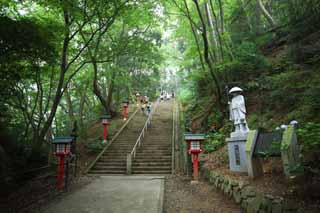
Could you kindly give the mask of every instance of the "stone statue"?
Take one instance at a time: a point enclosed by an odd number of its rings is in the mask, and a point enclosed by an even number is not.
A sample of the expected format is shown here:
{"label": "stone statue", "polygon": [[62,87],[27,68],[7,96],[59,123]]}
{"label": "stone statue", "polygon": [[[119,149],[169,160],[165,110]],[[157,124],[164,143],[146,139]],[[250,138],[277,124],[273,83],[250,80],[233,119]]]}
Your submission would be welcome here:
{"label": "stone statue", "polygon": [[232,99],[230,103],[229,101],[230,115],[230,120],[234,121],[235,131],[231,134],[233,135],[237,135],[242,134],[240,135],[246,134],[249,130],[249,129],[246,122],[246,110],[244,97],[241,95],[242,89],[238,87],[233,87],[228,93],[232,95]]}

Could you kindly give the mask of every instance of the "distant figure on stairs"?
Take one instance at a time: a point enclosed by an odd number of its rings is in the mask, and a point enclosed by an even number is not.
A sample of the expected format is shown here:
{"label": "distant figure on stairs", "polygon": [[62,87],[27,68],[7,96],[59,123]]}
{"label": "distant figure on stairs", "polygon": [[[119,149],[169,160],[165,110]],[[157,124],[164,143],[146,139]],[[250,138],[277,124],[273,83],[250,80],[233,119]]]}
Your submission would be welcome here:
{"label": "distant figure on stairs", "polygon": [[151,103],[149,102],[148,101],[146,111],[148,117],[150,115],[151,111]]}
{"label": "distant figure on stairs", "polygon": [[135,94],[136,98],[136,103],[138,107],[141,99],[141,96],[139,92],[138,92]]}
{"label": "distant figure on stairs", "polygon": [[141,99],[140,102],[141,110],[143,114],[145,114],[146,104],[144,99]]}

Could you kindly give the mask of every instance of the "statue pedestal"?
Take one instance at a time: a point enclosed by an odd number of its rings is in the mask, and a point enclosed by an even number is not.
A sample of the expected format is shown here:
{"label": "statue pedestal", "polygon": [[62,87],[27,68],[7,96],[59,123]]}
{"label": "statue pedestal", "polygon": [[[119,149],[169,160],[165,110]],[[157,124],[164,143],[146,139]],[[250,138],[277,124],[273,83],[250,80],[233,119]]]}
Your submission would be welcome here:
{"label": "statue pedestal", "polygon": [[237,132],[233,132],[232,134],[231,132],[231,137],[226,139],[228,146],[229,166],[231,171],[238,172],[247,172],[247,164],[246,159],[245,146],[247,138],[247,133]]}

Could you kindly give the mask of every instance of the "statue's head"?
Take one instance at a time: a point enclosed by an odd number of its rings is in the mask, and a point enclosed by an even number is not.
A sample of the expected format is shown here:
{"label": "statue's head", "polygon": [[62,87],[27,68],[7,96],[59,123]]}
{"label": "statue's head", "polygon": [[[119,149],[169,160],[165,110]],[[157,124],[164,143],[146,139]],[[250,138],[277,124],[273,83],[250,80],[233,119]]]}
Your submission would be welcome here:
{"label": "statue's head", "polygon": [[229,94],[233,96],[236,96],[242,93],[244,91],[240,88],[238,87],[234,87],[229,90]]}

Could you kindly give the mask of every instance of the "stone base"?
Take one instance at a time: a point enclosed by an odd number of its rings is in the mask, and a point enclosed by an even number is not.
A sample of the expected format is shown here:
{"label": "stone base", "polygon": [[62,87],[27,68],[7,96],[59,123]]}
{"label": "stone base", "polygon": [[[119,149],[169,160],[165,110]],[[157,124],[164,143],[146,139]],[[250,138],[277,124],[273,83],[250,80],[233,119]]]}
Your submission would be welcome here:
{"label": "stone base", "polygon": [[199,181],[197,180],[193,180],[189,183],[192,185],[196,185],[199,184]]}
{"label": "stone base", "polygon": [[228,145],[228,146],[229,166],[230,170],[236,172],[247,172],[247,167],[245,151],[245,146],[247,137],[246,133],[245,135],[241,134],[236,137],[227,138],[226,141]]}
{"label": "stone base", "polygon": [[230,134],[230,138],[243,138],[247,136],[248,132],[231,132]]}

